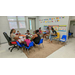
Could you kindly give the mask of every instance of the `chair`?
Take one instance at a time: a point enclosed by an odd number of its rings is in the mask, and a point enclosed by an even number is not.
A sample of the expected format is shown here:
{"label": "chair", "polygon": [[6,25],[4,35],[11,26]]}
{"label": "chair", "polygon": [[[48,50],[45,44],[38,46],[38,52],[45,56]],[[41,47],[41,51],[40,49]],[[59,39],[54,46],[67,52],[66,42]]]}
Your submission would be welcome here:
{"label": "chair", "polygon": [[10,46],[14,46],[9,48],[9,49],[11,53],[13,49],[16,48],[19,50],[18,46],[17,45],[16,41],[11,41],[11,39],[7,34],[6,32],[3,32],[3,34],[5,37],[7,41]]}
{"label": "chair", "polygon": [[19,43],[17,40],[16,42],[18,46],[18,49],[20,46],[22,49],[23,52],[23,48],[22,47],[25,45],[23,43]]}
{"label": "chair", "polygon": [[50,33],[45,36],[48,37],[49,40]]}
{"label": "chair", "polygon": [[54,37],[53,40],[58,40],[59,42],[60,38],[60,34],[61,33],[57,32],[57,37]]}
{"label": "chair", "polygon": [[65,36],[64,34],[60,40],[62,42],[66,42],[67,38],[66,34]]}
{"label": "chair", "polygon": [[[28,48],[27,46],[24,47],[28,50],[27,51],[29,55],[29,50],[31,47],[35,48],[33,47],[34,45],[33,41],[29,44]],[[34,51],[35,51],[36,50],[34,50]]]}
{"label": "chair", "polygon": [[39,45],[38,49],[39,48],[40,51],[40,46],[41,43],[44,48],[43,41],[43,39],[41,39],[38,45]]}

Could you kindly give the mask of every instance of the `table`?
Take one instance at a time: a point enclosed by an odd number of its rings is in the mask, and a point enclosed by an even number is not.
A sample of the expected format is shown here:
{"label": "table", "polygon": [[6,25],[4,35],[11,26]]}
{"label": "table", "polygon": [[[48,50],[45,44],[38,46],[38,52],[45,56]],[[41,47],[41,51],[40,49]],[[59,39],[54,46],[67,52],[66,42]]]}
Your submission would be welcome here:
{"label": "table", "polygon": [[[26,35],[20,35],[18,41],[21,43],[23,43],[26,38]],[[28,35],[30,40],[32,39],[30,38],[34,35]]]}
{"label": "table", "polygon": [[27,36],[25,35],[19,35],[25,37]]}

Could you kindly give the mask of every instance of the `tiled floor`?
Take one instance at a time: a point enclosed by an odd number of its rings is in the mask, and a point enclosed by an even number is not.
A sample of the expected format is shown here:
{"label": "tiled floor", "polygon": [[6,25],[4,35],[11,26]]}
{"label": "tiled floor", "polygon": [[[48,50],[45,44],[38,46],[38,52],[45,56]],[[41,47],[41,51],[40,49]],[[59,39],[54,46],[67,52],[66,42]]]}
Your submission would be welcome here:
{"label": "tiled floor", "polygon": [[2,44],[0,48],[0,58],[27,58],[27,55],[26,57],[25,53],[22,52],[22,50],[19,50],[15,49],[11,52],[8,50],[9,46],[7,43],[6,44]]}
{"label": "tiled floor", "polygon": [[[75,38],[71,38],[71,40],[70,38],[66,46],[64,46],[53,53],[46,58],[75,58]],[[2,44],[0,48],[0,58],[27,58],[27,56],[20,50],[16,50],[16,49],[11,52],[8,50],[9,46],[7,43],[6,44]]]}

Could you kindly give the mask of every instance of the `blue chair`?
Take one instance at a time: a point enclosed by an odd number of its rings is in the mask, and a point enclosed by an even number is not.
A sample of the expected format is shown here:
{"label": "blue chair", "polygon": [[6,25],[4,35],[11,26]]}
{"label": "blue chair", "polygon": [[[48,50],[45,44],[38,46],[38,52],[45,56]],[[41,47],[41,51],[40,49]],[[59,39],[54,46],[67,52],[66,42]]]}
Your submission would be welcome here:
{"label": "blue chair", "polygon": [[[34,44],[33,41],[29,44],[28,48],[27,46],[24,47],[28,50],[27,51],[29,55],[29,50],[32,46],[34,49]],[[35,51],[36,50],[34,50],[34,51]]]}
{"label": "blue chair", "polygon": [[41,43],[44,48],[43,42],[43,39],[41,39],[38,45],[39,45],[38,49],[39,48],[40,49],[40,45]]}
{"label": "blue chair", "polygon": [[67,38],[66,34],[65,36],[64,34],[60,40],[62,42],[66,42]]}
{"label": "blue chair", "polygon": [[[25,45],[21,43],[21,45],[17,40],[16,42],[18,46],[19,47],[23,47]],[[22,49],[23,51],[23,48]]]}

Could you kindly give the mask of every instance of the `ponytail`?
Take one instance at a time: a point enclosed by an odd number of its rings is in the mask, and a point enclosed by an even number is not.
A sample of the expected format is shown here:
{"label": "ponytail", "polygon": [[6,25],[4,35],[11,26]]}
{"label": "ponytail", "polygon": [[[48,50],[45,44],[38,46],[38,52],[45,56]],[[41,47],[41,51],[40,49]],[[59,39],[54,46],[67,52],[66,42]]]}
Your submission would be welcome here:
{"label": "ponytail", "polygon": [[13,28],[10,32],[10,36],[11,34],[12,33],[14,29]]}

